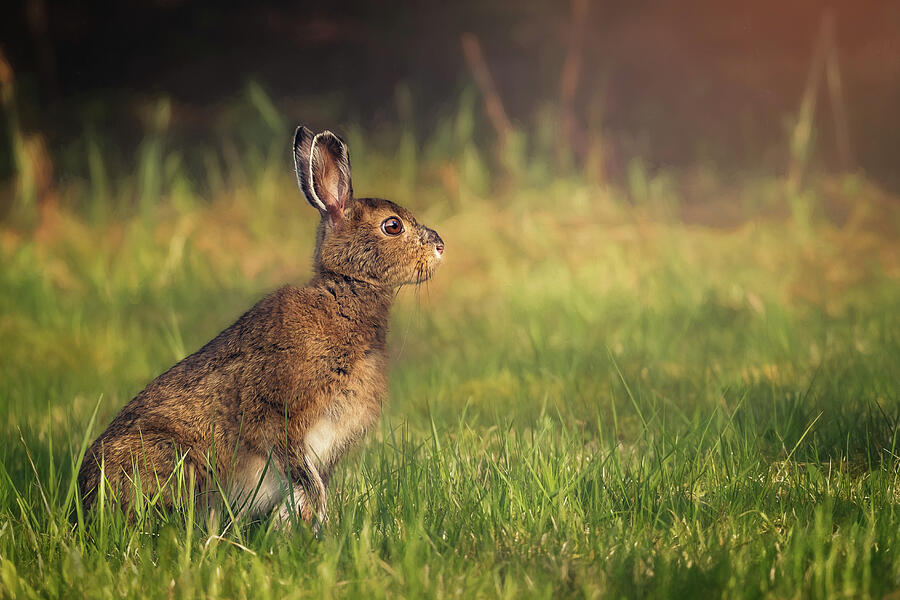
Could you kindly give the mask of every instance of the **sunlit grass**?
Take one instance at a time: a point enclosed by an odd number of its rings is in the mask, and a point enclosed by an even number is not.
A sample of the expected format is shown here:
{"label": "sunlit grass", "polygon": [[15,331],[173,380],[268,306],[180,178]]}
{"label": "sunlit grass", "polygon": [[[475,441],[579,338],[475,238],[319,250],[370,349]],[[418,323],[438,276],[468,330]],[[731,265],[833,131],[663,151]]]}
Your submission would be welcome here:
{"label": "sunlit grass", "polygon": [[[764,204],[741,208],[740,221],[725,228],[685,224],[677,218],[678,205],[651,199],[667,195],[666,181],[622,191],[571,178],[514,184],[493,193],[444,147],[413,165],[352,141],[357,193],[386,195],[410,207],[447,242],[446,262],[428,285],[402,292],[392,320],[392,392],[380,429],[338,468],[331,487],[330,522],[318,540],[307,531],[276,532],[268,524],[213,520],[189,507],[129,523],[110,509],[91,521],[78,520],[71,473],[83,447],[146,382],[217,334],[263,294],[286,282],[302,283],[309,274],[315,214],[301,199],[277,150],[261,151],[244,172],[223,174],[219,184],[192,185],[165,154],[147,157],[135,179],[84,186],[39,237],[14,228],[0,229],[0,401],[7,418],[0,452],[0,590],[8,597],[143,597],[504,596],[705,597],[882,596],[900,589],[899,293],[896,215],[859,189],[849,195],[855,210],[841,227],[824,217],[816,187],[805,196],[815,218],[803,225]],[[463,113],[445,134],[455,152],[470,152]],[[749,197],[774,185],[760,178],[736,192]],[[124,206],[116,219],[105,216],[108,206]]]}

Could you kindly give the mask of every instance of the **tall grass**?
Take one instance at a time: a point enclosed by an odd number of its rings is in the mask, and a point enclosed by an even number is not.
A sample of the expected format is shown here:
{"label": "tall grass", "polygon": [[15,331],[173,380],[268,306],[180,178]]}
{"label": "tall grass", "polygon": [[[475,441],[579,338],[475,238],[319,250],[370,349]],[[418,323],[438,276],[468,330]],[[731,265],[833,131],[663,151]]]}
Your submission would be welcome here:
{"label": "tall grass", "polygon": [[[761,177],[741,183],[739,223],[719,228],[680,222],[677,182],[633,163],[627,190],[592,183],[578,176],[554,177],[541,153],[524,147],[505,167],[513,176],[501,186],[489,178],[491,156],[473,141],[474,108],[467,96],[426,142],[409,130],[376,140],[348,126],[357,194],[387,196],[411,208],[447,241],[446,263],[427,286],[402,292],[393,316],[391,398],[378,431],[337,468],[330,490],[330,521],[318,538],[303,526],[288,532],[224,511],[211,518],[195,497],[169,511],[151,503],[131,522],[107,503],[92,519],[80,511],[72,479],[86,443],[154,376],[207,341],[269,289],[308,278],[315,214],[300,198],[291,177],[284,119],[258,89],[247,93],[265,143],[227,141],[193,156],[177,152],[164,125],[146,141],[134,172],[117,174],[95,139],[85,179],[72,178],[51,236],[35,238],[13,226],[0,229],[0,401],[7,418],[0,453],[0,591],[4,597],[291,597],[362,596],[882,597],[900,590],[900,464],[898,452],[900,326],[896,213],[865,185],[835,191],[828,180],[809,188],[817,206],[846,201],[854,211],[840,224],[819,211],[802,227],[763,201],[774,180]],[[398,110],[413,110],[401,90]]]}

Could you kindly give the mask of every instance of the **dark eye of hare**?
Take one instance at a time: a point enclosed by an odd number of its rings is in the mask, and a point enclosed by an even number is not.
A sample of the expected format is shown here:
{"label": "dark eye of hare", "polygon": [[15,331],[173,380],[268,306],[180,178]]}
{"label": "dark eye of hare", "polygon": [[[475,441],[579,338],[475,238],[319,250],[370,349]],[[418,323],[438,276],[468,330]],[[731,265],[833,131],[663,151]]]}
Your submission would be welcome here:
{"label": "dark eye of hare", "polygon": [[384,233],[391,236],[396,236],[403,232],[403,222],[397,217],[393,216],[384,220],[381,225],[381,228]]}

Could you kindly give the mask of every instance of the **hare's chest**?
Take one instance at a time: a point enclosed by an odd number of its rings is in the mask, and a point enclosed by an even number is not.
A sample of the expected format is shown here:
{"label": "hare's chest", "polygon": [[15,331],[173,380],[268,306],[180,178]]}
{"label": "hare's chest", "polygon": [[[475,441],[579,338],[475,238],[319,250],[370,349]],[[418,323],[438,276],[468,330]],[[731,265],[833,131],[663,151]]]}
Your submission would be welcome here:
{"label": "hare's chest", "polygon": [[345,379],[346,384],[334,395],[323,414],[310,428],[305,435],[305,445],[312,458],[327,469],[334,465],[347,450],[364,435],[367,430],[376,423],[380,413],[382,401],[386,393],[385,360],[383,354],[367,356],[357,361]]}

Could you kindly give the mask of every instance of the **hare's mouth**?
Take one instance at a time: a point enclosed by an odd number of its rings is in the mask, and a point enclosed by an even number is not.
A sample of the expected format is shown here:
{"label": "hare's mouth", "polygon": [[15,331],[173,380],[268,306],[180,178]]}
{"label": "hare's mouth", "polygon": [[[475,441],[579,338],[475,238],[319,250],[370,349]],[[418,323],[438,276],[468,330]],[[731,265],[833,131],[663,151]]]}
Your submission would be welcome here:
{"label": "hare's mouth", "polygon": [[417,261],[411,283],[420,284],[425,282],[432,277],[437,268],[440,263],[441,255],[436,249],[433,256],[426,256],[423,260]]}

